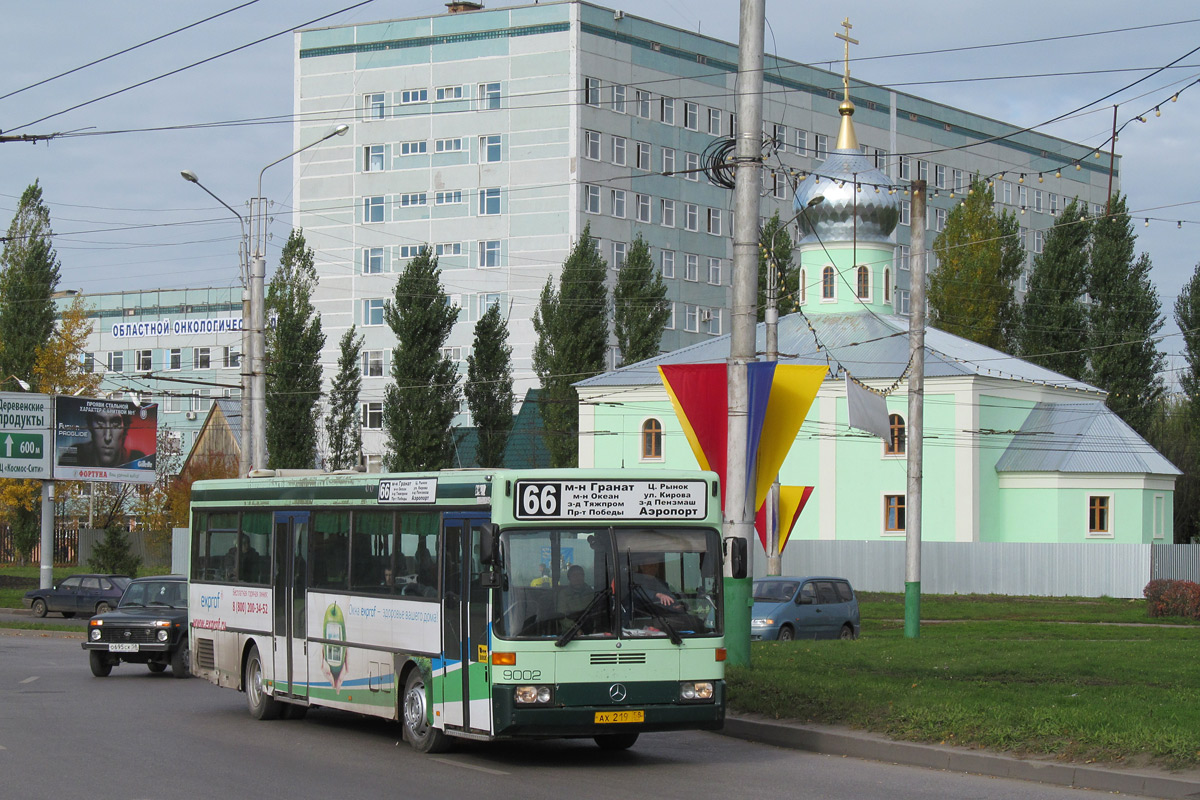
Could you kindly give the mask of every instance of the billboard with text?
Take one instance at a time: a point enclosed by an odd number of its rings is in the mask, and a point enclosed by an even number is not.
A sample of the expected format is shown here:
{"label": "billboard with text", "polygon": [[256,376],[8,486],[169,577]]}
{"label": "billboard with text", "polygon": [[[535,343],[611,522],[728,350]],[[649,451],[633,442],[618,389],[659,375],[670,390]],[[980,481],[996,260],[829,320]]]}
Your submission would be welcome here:
{"label": "billboard with text", "polygon": [[54,479],[113,482],[154,483],[155,477],[158,408],[156,404],[140,405],[130,401],[67,396],[55,396],[54,464]]}

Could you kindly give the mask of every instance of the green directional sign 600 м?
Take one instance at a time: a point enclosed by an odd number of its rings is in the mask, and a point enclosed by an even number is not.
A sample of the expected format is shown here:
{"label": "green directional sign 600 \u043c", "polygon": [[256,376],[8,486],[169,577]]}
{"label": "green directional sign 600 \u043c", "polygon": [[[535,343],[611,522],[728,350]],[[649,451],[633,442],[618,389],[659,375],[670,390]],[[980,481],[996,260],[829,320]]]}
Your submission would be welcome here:
{"label": "green directional sign 600 \u043c", "polygon": [[22,459],[40,459],[43,455],[44,436],[40,434],[24,434],[8,433],[0,437],[0,447],[5,458]]}

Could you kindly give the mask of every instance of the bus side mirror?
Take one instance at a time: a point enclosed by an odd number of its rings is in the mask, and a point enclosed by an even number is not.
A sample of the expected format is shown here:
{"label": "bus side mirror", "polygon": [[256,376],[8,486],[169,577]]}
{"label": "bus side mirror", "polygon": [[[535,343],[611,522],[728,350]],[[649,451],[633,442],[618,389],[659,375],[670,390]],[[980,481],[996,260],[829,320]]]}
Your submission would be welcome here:
{"label": "bus side mirror", "polygon": [[731,577],[735,579],[743,579],[747,577],[747,541],[739,537],[731,537],[726,539]]}
{"label": "bus side mirror", "polygon": [[494,567],[499,566],[499,530],[493,523],[482,523],[480,530],[480,560],[483,565]]}

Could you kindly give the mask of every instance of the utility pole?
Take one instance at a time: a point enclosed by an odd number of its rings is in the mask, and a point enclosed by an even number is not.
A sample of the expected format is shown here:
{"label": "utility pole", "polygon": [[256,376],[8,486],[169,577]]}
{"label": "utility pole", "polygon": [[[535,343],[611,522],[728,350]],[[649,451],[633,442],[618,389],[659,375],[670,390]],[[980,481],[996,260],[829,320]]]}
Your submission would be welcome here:
{"label": "utility pole", "polygon": [[911,183],[912,196],[911,213],[911,269],[909,327],[910,368],[908,380],[908,419],[906,429],[907,491],[905,502],[906,559],[905,564],[905,638],[920,638],[921,535],[923,462],[923,420],[926,259],[926,181],[916,180]]}
{"label": "utility pole", "polygon": [[[762,144],[762,100],[765,22],[765,0],[740,0],[739,64],[736,85],[737,122],[735,160],[733,272],[730,355],[728,363],[728,411],[724,535],[729,540],[741,539],[748,554],[754,538],[754,492],[747,484],[747,453],[749,396],[748,363],[755,361],[759,197]],[[749,666],[752,566],[748,558],[746,578],[734,578],[726,561],[725,587],[727,663],[734,666]]]}

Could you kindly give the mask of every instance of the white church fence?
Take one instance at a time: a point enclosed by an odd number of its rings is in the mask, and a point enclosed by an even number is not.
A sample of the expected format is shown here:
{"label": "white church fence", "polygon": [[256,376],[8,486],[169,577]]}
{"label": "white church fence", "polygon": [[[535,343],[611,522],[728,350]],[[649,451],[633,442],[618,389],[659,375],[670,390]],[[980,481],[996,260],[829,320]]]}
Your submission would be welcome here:
{"label": "white church fence", "polygon": [[[1009,595],[1142,598],[1144,586],[1154,577],[1200,581],[1200,545],[1161,545],[1090,542],[1080,543],[984,543],[924,542],[921,554],[921,591],[927,594],[994,594]],[[786,545],[782,561],[783,575],[833,575],[847,578],[859,591],[904,592],[905,542],[793,540]],[[762,548],[754,547],[754,576],[766,575],[766,563]]]}

